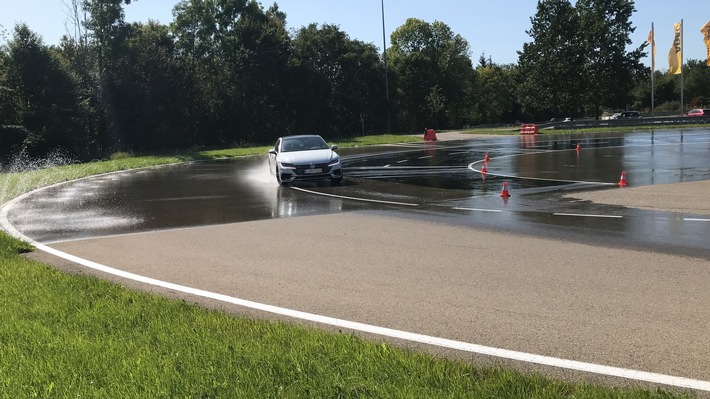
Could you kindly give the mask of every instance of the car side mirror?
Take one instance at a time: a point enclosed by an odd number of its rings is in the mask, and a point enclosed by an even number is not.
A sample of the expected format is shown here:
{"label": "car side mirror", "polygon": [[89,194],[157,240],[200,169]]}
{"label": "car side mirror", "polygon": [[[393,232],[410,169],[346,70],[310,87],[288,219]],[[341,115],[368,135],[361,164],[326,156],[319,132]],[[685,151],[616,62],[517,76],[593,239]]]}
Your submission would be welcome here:
{"label": "car side mirror", "polygon": [[331,149],[334,150],[338,149],[338,146],[337,145],[333,145],[332,144]]}
{"label": "car side mirror", "polygon": [[269,154],[276,155],[277,153],[278,152],[274,149],[270,149],[269,152]]}

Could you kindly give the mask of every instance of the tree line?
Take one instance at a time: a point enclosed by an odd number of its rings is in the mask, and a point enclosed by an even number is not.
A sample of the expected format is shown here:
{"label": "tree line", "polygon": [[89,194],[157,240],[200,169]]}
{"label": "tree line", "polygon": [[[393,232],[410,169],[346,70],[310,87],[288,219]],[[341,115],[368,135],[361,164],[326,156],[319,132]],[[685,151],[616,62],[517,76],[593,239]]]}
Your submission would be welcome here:
{"label": "tree line", "polygon": [[[527,32],[532,41],[523,44],[517,64],[498,64],[483,54],[474,65],[469,43],[440,20],[432,23],[412,18],[392,32],[385,57],[374,44],[353,40],[335,24],[314,24],[290,30],[277,2],[266,9],[256,0],[182,0],[174,6],[172,23],[126,23],[124,9],[132,0],[64,0],[73,29],[55,45],[48,45],[24,23],[17,24],[0,47],[0,161],[21,149],[36,157],[61,148],[79,159],[92,159],[120,151],[140,152],[199,147],[218,147],[273,143],[278,136],[311,132],[330,138],[368,134],[421,132],[424,128],[459,129],[465,126],[505,124],[581,115],[599,116],[605,111],[631,108],[645,110],[651,106],[650,70],[640,63],[646,44],[629,51],[633,0],[578,0],[574,6],[567,0],[541,0]],[[710,71],[700,60],[686,64],[685,91],[690,106],[705,104],[710,93]],[[660,110],[679,110],[679,77],[656,72],[655,102]]]}

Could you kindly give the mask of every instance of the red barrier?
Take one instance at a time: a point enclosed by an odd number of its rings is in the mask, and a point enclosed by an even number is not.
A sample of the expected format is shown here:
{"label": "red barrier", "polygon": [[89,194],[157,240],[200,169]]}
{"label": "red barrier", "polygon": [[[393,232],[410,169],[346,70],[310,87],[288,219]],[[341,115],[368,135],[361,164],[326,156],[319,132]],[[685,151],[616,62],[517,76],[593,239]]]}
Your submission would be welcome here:
{"label": "red barrier", "polygon": [[424,138],[425,141],[437,141],[436,132],[434,129],[425,129]]}
{"label": "red barrier", "polygon": [[520,133],[521,135],[538,134],[538,126],[535,124],[524,124],[521,126]]}

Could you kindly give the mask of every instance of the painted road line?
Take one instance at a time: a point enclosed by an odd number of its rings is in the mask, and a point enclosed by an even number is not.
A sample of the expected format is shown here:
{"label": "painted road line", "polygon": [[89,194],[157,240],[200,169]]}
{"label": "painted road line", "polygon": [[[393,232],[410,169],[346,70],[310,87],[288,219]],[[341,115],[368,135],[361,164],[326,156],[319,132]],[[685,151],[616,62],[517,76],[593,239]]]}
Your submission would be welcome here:
{"label": "painted road line", "polygon": [[409,161],[405,159],[406,160],[402,160],[396,162],[399,164],[408,162]]}
{"label": "painted road line", "polygon": [[619,219],[623,218],[623,216],[615,215],[608,215],[590,214],[586,214],[564,213],[553,213],[554,216],[565,216],[580,217],[601,218],[610,218]]}
{"label": "painted road line", "polygon": [[332,194],[325,193],[309,190],[304,189],[299,187],[290,187],[295,190],[317,195],[330,197],[349,200],[368,202],[385,204],[415,207],[419,206],[419,204],[406,203],[380,200],[371,199],[354,197],[344,196]]}
{"label": "painted road line", "polygon": [[215,195],[211,196],[194,196],[186,197],[164,198],[148,199],[135,201],[138,202],[152,202],[173,201],[183,201],[204,200],[223,199],[228,198],[232,198],[232,196],[224,195]]}
{"label": "painted road line", "polygon": [[[516,175],[497,173],[487,170],[486,174],[489,176],[494,176],[503,178],[518,179],[527,180],[542,181],[555,182],[577,184],[597,185],[602,186],[614,186],[619,183],[598,182],[594,181],[583,181],[573,180],[557,179],[543,178],[529,177]],[[478,173],[482,173],[481,171],[473,166],[484,161],[477,161],[468,165],[468,169],[472,170],[474,172]],[[503,157],[497,157],[500,158],[505,158]]]}
{"label": "painted road line", "polygon": [[684,221],[701,222],[710,222],[710,219],[700,218],[684,218]]}
{"label": "painted road line", "polygon": [[422,156],[417,159],[421,159],[420,160],[422,159],[433,158],[433,155],[428,155],[430,156]]}
{"label": "painted road line", "polygon": [[504,211],[500,210],[485,209],[477,208],[473,208],[457,207],[452,208],[455,210],[460,210],[477,212],[481,212],[500,213]]}

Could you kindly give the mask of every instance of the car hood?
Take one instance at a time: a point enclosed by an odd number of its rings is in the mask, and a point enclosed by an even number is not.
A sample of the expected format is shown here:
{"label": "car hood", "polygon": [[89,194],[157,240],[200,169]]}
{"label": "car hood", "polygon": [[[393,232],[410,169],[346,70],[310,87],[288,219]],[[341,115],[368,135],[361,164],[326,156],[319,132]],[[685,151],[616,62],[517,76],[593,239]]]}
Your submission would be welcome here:
{"label": "car hood", "polygon": [[283,152],[279,154],[277,158],[279,162],[295,164],[303,164],[316,163],[316,164],[329,162],[338,157],[337,153],[331,149],[324,149],[322,150],[296,151],[294,152]]}

